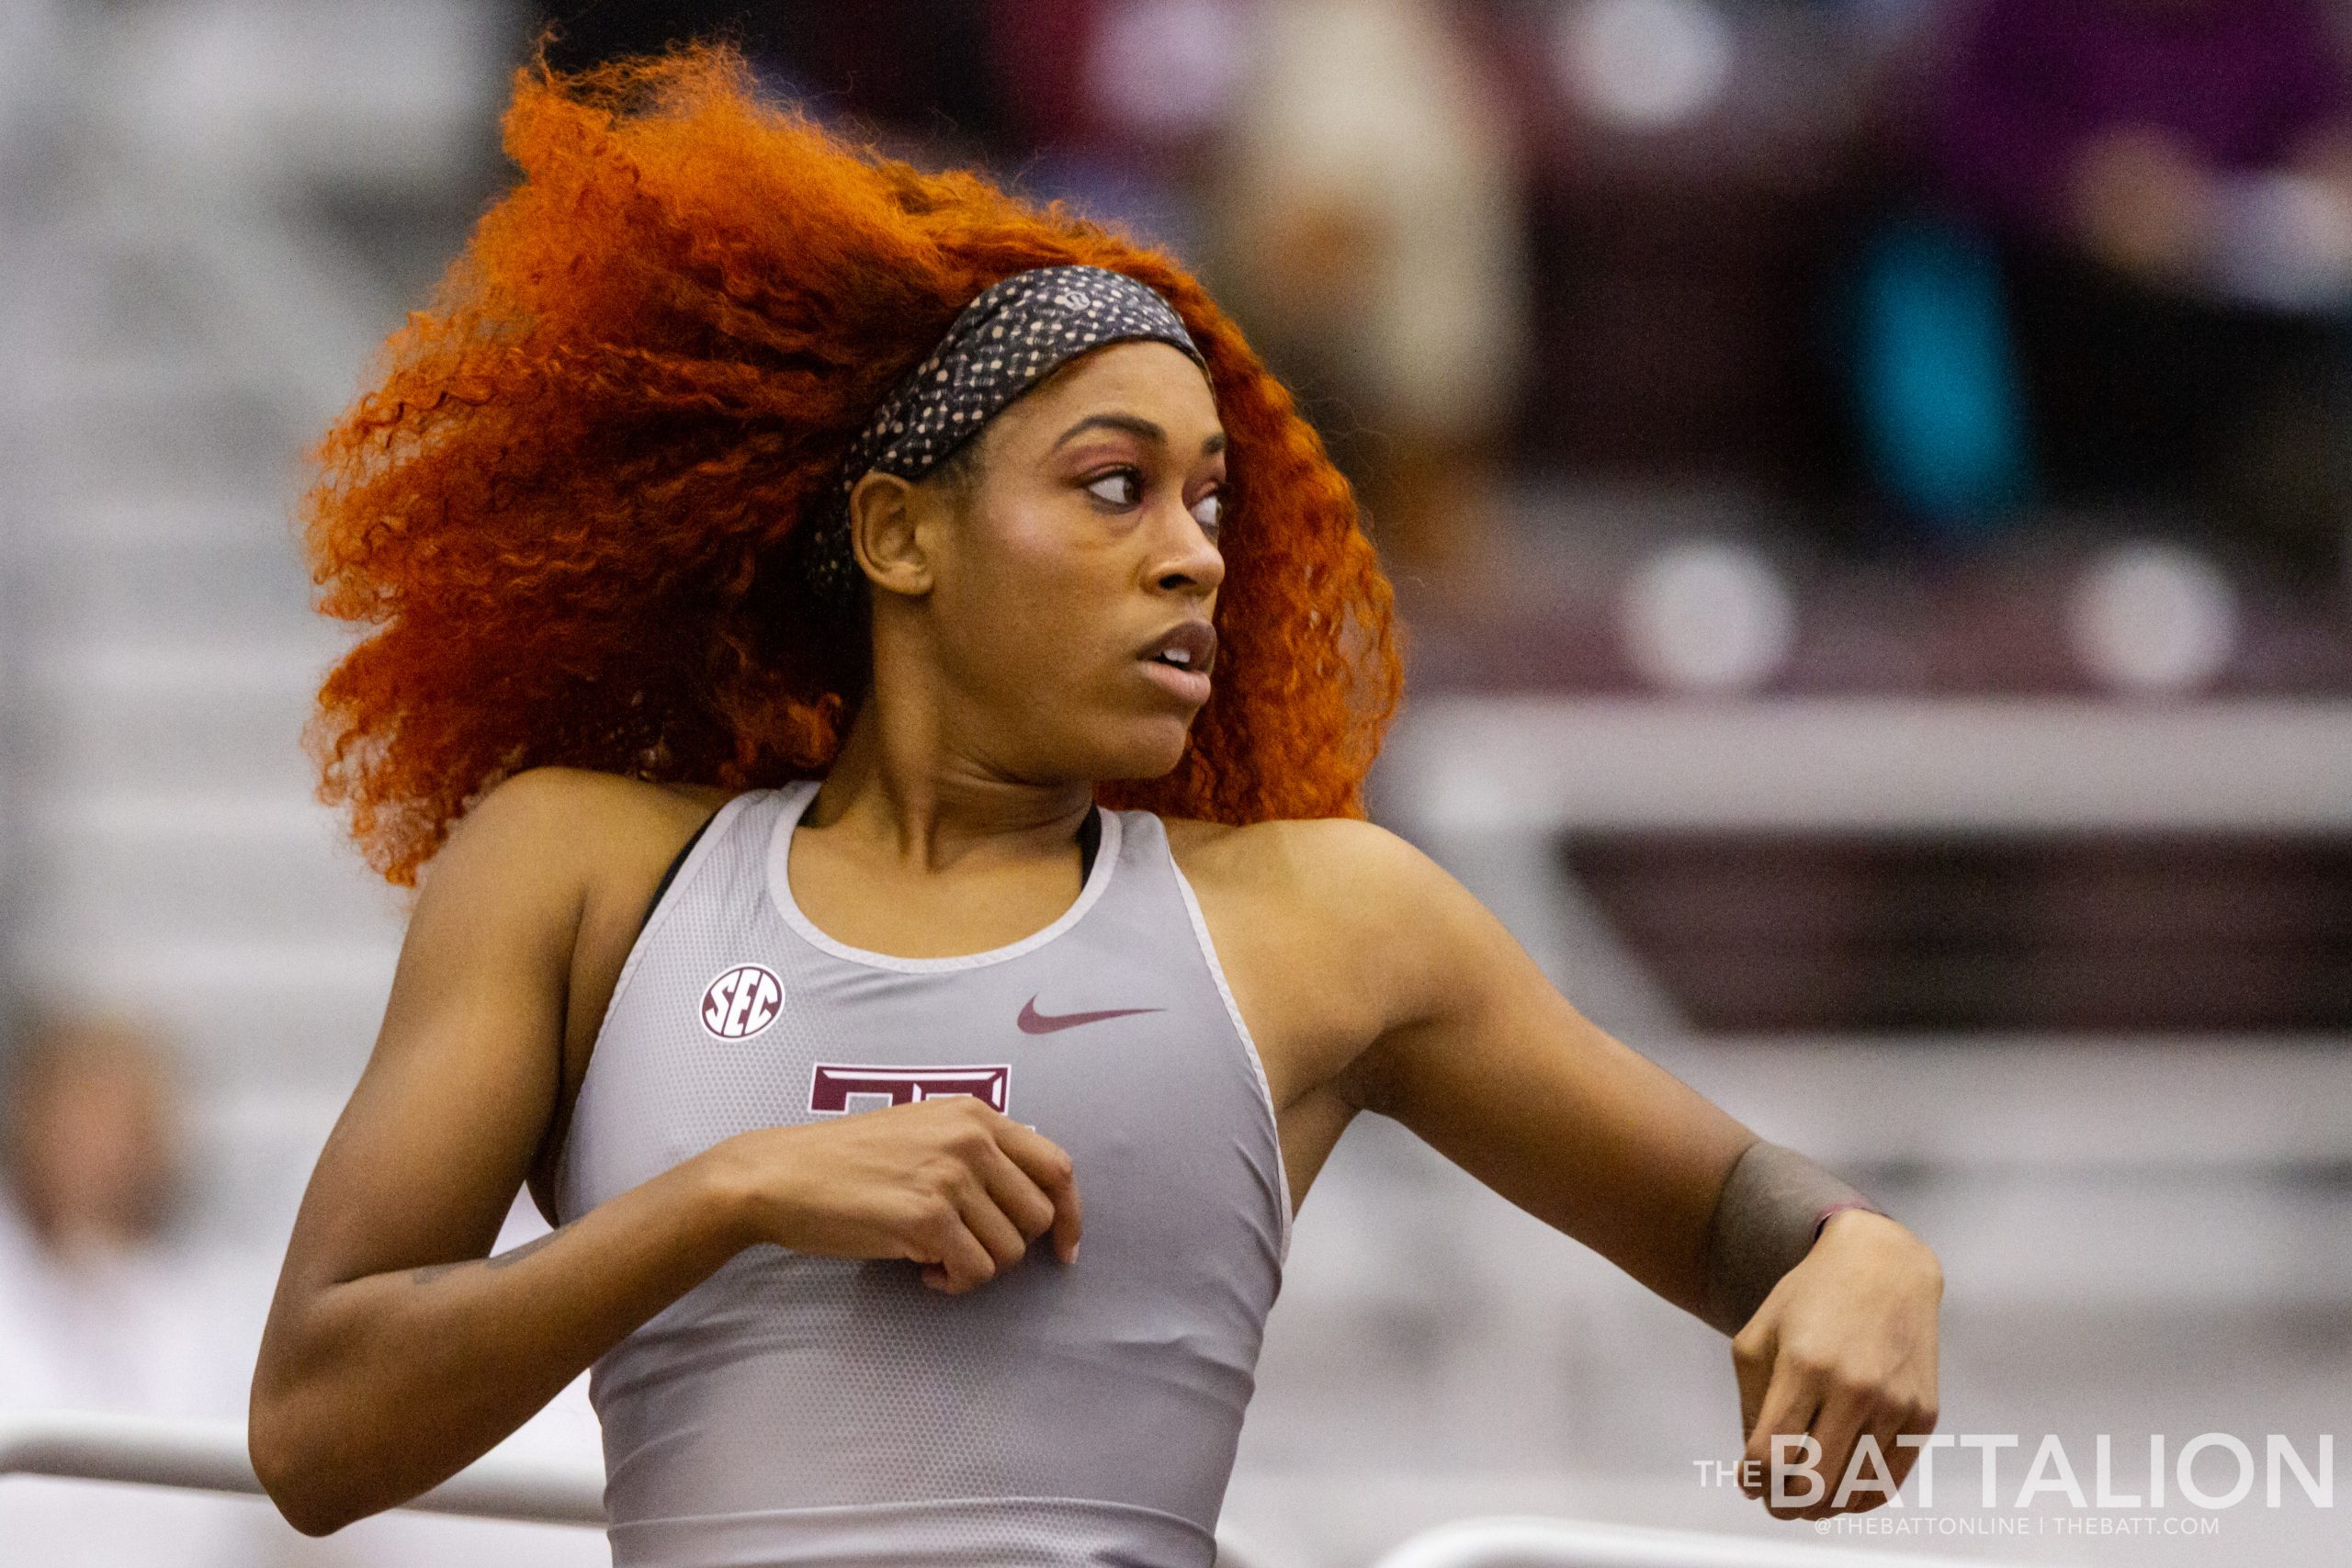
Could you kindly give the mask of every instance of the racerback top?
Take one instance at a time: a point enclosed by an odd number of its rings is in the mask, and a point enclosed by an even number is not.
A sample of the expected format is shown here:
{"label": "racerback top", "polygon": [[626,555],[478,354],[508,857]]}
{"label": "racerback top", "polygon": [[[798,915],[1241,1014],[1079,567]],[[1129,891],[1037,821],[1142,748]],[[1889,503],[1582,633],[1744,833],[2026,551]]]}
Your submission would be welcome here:
{"label": "racerback top", "polygon": [[753,1245],[615,1347],[593,1367],[590,1391],[604,1429],[609,1535],[616,1568],[752,1568],[799,1564],[1205,1567],[1291,1233],[1289,1193],[1264,1070],[1157,815],[1102,809],[1099,848],[1074,905],[1017,942],[969,955],[908,959],[850,947],[814,927],[795,904],[786,874],[791,832],[819,787],[813,779],[732,796],[691,845],[626,959],[579,1092],[558,1176],[558,1217],[568,1220],[736,1134],[950,1093],[975,1093],[1069,1153],[1085,1217],[1081,1258],[1064,1266],[1042,1236],[1021,1263],[960,1297],[925,1288],[912,1261],[843,1259]]}

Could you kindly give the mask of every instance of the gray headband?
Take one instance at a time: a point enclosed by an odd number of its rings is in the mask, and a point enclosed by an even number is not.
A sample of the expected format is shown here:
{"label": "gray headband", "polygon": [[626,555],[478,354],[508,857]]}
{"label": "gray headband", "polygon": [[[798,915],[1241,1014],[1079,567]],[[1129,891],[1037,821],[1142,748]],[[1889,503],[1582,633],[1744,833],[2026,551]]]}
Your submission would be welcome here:
{"label": "gray headband", "polygon": [[821,594],[845,599],[860,576],[848,543],[847,498],[860,478],[876,469],[916,482],[933,470],[1005,407],[1071,358],[1111,343],[1144,340],[1170,343],[1206,369],[1204,359],[1173,309],[1152,288],[1121,273],[1090,265],[1034,268],[1005,278],[980,293],[958,314],[935,349],[888,395],[850,447],[838,482],[816,517],[808,570]]}

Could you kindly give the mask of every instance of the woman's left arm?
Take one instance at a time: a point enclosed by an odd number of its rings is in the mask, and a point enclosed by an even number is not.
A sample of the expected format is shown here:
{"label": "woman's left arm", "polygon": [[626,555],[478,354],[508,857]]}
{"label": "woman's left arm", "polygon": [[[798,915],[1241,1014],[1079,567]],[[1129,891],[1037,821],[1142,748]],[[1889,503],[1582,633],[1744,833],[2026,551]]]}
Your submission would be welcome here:
{"label": "woman's left arm", "polygon": [[[1887,1500],[1866,1461],[1844,1508],[1837,1506],[1838,1484],[1864,1434],[1876,1438],[1891,1486],[1899,1486],[1919,1450],[1895,1439],[1934,1429],[1937,1321],[1943,1280],[1934,1254],[1905,1227],[1877,1213],[1824,1210],[1860,1195],[1803,1156],[1770,1144],[1579,1014],[1490,912],[1456,880],[1398,836],[1353,823],[1327,862],[1368,982],[1382,988],[1384,1029],[1330,1085],[1355,1107],[1393,1117],[1510,1201],[1598,1251],[1657,1293],[1731,1335],[1750,1478],[1766,1477],[1776,1437],[1815,1439],[1826,1485],[1816,1504],[1802,1476],[1770,1511],[1790,1518],[1865,1510]],[[1781,1450],[1792,1464],[1806,1457],[1801,1443]]]}

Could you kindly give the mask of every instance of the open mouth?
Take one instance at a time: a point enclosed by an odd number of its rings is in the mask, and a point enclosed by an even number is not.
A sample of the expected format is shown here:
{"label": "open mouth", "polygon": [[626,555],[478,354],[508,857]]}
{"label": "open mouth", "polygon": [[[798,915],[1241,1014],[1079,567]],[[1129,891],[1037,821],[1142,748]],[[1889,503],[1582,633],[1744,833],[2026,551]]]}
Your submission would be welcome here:
{"label": "open mouth", "polygon": [[1207,702],[1213,684],[1206,671],[1193,666],[1185,656],[1185,650],[1174,649],[1142,658],[1138,661],[1153,682],[1189,704],[1198,705]]}
{"label": "open mouth", "polygon": [[1216,632],[1205,618],[1193,617],[1183,620],[1168,628],[1142,649],[1138,657],[1147,661],[1206,675],[1215,660],[1217,645]]}

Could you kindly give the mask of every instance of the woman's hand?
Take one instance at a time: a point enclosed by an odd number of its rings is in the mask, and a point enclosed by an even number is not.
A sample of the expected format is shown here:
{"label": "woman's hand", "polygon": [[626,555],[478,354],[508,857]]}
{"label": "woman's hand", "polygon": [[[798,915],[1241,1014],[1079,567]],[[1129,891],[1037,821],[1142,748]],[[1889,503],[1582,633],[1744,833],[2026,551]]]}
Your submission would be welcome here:
{"label": "woman's hand", "polygon": [[[1803,1261],[1782,1277],[1732,1343],[1746,1440],[1742,1487],[1777,1517],[1813,1519],[1877,1507],[1901,1486],[1920,1450],[1895,1439],[1932,1433],[1937,1420],[1937,1333],[1943,1275],[1932,1252],[1903,1225],[1874,1213],[1848,1211],[1834,1215]],[[1838,1494],[1863,1437],[1874,1438],[1884,1464],[1877,1468],[1863,1459],[1843,1506]],[[1776,1502],[1772,1484],[1776,1438],[1781,1438],[1781,1487]]]}
{"label": "woman's hand", "polygon": [[749,1242],[770,1242],[800,1252],[847,1258],[910,1259],[921,1265],[922,1283],[950,1295],[969,1292],[1023,1259],[1032,1240],[1050,1230],[1062,1262],[1076,1259],[1082,1223],[1070,1157],[1053,1142],[969,1095],[952,1095],[809,1123],[755,1131],[727,1139],[704,1156],[738,1199]]}

